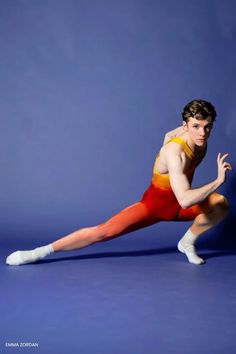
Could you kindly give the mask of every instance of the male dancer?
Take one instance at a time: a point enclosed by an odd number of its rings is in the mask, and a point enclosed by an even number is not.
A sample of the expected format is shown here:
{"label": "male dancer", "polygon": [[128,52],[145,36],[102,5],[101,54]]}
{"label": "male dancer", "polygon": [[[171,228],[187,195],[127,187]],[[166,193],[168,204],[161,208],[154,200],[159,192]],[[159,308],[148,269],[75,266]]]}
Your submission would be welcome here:
{"label": "male dancer", "polygon": [[106,221],[98,225],[80,229],[62,238],[55,241],[51,244],[27,251],[16,251],[6,258],[6,263],[10,265],[18,265],[35,262],[53,252],[73,250],[88,246],[94,243],[105,241],[153,224],[159,221],[185,221],[194,220],[192,225],[181,239],[177,246],[178,250],[186,255],[189,262],[195,264],[203,264],[204,260],[196,254],[195,242],[202,233],[215,225],[224,218],[228,210],[228,203],[225,197],[214,191],[225,182],[227,170],[232,170],[231,165],[225,160],[228,155],[219,153],[217,157],[218,172],[216,177],[213,181],[198,188],[190,188],[195,168],[200,164],[207,151],[207,143],[216,115],[215,110],[211,103],[203,100],[193,100],[185,106],[182,114],[183,120],[182,126],[166,134],[163,145],[155,160],[151,184],[139,201],[119,212]]}

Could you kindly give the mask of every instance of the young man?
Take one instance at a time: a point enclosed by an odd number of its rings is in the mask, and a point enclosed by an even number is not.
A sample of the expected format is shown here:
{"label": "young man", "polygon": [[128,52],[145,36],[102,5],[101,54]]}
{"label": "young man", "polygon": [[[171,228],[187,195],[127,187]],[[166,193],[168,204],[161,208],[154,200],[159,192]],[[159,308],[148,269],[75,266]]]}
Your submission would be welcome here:
{"label": "young man", "polygon": [[216,177],[213,181],[198,188],[190,188],[195,168],[200,164],[207,151],[207,143],[216,115],[215,110],[211,103],[203,100],[194,100],[186,105],[182,114],[183,118],[183,125],[166,134],[163,145],[155,160],[151,184],[144,194],[141,200],[119,212],[103,223],[92,227],[83,228],[55,241],[51,244],[28,251],[16,251],[6,258],[6,263],[10,265],[18,265],[35,262],[53,252],[73,250],[82,248],[97,242],[102,242],[153,224],[159,221],[185,221],[194,220],[192,225],[178,243],[178,250],[186,255],[189,262],[195,264],[203,264],[204,260],[197,255],[195,247],[195,242],[202,233],[215,225],[224,218],[228,210],[228,204],[226,198],[214,191],[225,182],[227,170],[232,170],[231,165],[225,160],[228,155],[219,153],[217,157],[218,172]]}

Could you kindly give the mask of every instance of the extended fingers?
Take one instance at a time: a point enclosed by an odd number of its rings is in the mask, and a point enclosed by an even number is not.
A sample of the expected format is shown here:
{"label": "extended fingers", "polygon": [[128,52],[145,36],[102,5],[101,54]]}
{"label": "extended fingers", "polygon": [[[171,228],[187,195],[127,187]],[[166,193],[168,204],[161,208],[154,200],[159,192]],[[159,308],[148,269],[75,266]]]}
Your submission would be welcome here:
{"label": "extended fingers", "polygon": [[225,158],[230,154],[227,153],[225,154],[221,157],[221,162],[223,162]]}
{"label": "extended fingers", "polygon": [[217,160],[217,161],[222,163],[224,160],[229,154],[230,153],[227,153],[223,155],[220,154],[222,153],[218,153]]}

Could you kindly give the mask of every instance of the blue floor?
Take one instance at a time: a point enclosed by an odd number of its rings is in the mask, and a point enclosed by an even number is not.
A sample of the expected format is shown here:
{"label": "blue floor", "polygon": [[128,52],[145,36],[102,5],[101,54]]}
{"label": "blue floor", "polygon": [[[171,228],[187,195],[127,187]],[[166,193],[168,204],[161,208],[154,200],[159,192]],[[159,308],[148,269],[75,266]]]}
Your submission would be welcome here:
{"label": "blue floor", "polygon": [[[165,243],[157,238],[150,238],[148,242],[144,231],[136,238],[120,238],[107,243],[97,244],[81,251],[54,254],[47,259],[34,265],[11,267],[4,264],[5,257],[13,250],[1,249],[0,275],[2,284],[1,289],[1,317],[0,321],[1,333],[0,353],[31,353],[120,354],[193,354],[197,353],[208,354],[236,353],[236,251],[229,250],[201,248],[200,254],[208,261],[205,265],[195,266],[187,263],[185,256],[177,252],[175,245],[177,240],[173,239]],[[22,342],[31,347],[15,347]]]}

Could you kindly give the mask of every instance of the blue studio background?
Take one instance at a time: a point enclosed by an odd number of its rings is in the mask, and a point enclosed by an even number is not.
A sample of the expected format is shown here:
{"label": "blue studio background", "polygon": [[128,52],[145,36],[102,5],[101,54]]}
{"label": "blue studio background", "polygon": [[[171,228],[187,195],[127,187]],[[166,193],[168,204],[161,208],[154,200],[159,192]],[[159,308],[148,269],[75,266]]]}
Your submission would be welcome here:
{"label": "blue studio background", "polygon": [[[236,30],[234,1],[140,1],[41,1],[18,1],[0,1],[1,80],[0,85],[1,131],[0,148],[1,170],[0,176],[1,194],[1,243],[11,245],[26,243],[30,246],[44,243],[86,225],[92,225],[102,221],[121,209],[138,200],[150,182],[155,155],[161,146],[165,132],[181,124],[181,112],[184,105],[195,97],[210,100],[216,107],[218,115],[209,145],[208,155],[195,177],[195,186],[209,181],[216,177],[216,156],[218,152],[230,152],[230,162],[235,163],[235,40]],[[232,200],[234,191],[233,184],[233,174],[228,177],[228,182],[219,190]],[[156,233],[175,234],[176,225],[167,223],[158,226]]]}
{"label": "blue studio background", "polygon": [[[0,91],[0,186],[1,190],[0,207],[1,236],[0,240],[1,268],[5,267],[5,256],[17,249],[28,249],[46,244],[79,228],[100,223],[123,208],[139,200],[150,183],[154,159],[162,143],[165,133],[181,124],[182,120],[181,113],[185,104],[196,97],[212,101],[218,113],[209,143],[208,154],[195,175],[194,186],[198,186],[213,180],[217,173],[216,159],[218,152],[229,152],[229,160],[236,169],[235,124],[236,101],[235,96],[236,5],[234,0],[161,1],[157,0],[43,0],[39,1],[21,0],[0,0],[0,66],[1,70]],[[4,342],[21,338],[44,342],[48,333],[62,345],[62,327],[55,338],[54,328],[65,321],[55,315],[61,304],[58,297],[44,298],[43,305],[26,280],[37,279],[41,270],[40,266],[8,268],[6,276],[11,285],[21,279],[27,290],[20,292],[19,299],[25,299],[26,293],[32,291],[35,304],[45,316],[44,307],[51,309],[58,305],[51,319],[56,318],[58,324],[47,322],[41,339],[34,334],[25,338],[20,323],[15,322],[15,333],[6,307],[2,311],[2,318],[5,322]],[[161,223],[98,246],[100,251],[111,248],[122,251],[161,245],[175,247],[178,240],[189,225],[185,223]],[[231,205],[230,213],[225,221],[205,235],[200,242],[203,248],[235,250],[235,172],[228,174],[227,182],[217,190],[227,197]],[[26,315],[25,327],[29,332],[33,327],[33,312]],[[16,307],[20,318],[23,314],[13,298],[13,293],[9,288],[6,296]],[[49,276],[43,283],[51,284],[53,277]],[[75,327],[68,316],[70,331]],[[55,344],[51,351],[61,352]],[[131,335],[136,342],[136,332],[130,331]],[[89,325],[85,337],[89,343]],[[92,247],[82,252],[94,252]],[[130,354],[143,353],[137,349]],[[60,290],[58,283],[53,283],[56,289]],[[47,274],[42,271],[41,280]]]}

